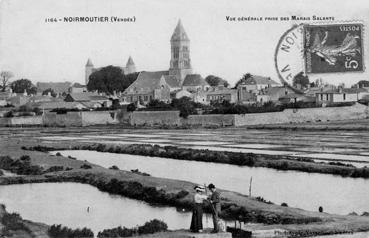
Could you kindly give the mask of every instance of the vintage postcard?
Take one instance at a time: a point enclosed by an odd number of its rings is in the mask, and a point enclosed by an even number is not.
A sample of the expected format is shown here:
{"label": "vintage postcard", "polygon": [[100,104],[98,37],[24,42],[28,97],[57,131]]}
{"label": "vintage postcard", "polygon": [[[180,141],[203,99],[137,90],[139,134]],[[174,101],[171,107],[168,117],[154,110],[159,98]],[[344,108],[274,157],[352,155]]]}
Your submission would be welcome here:
{"label": "vintage postcard", "polygon": [[336,238],[369,238],[369,32],[369,2],[365,0],[350,1],[336,0],[231,0],[0,0],[0,238],[97,238],[120,237],[164,238],[288,238],[299,237]]}

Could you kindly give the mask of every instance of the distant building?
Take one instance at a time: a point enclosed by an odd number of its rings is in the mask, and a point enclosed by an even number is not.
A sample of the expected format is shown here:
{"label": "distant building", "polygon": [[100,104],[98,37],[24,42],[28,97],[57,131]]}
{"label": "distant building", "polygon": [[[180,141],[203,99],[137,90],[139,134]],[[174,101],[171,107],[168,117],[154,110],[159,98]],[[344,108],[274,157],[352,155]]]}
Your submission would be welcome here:
{"label": "distant building", "polygon": [[236,103],[237,101],[238,92],[236,89],[232,89],[224,88],[225,89],[212,91],[206,93],[207,97],[207,103],[216,102],[220,102],[227,101],[231,103]]}
{"label": "distant building", "polygon": [[[85,66],[85,84],[87,85],[89,81],[89,77],[93,72],[97,71],[102,68],[95,68],[90,58],[89,58]],[[136,71],[136,67],[134,62],[131,56],[129,56],[125,67],[120,67],[125,75],[133,73],[137,72]]]}
{"label": "distant building", "polygon": [[316,93],[316,102],[320,104],[327,104],[327,105],[336,103],[351,102],[357,102],[359,99],[359,94],[365,91],[368,92],[364,89],[360,88],[339,88],[335,89]]}
{"label": "distant building", "polygon": [[176,78],[163,74],[168,71],[164,71],[148,72],[144,71],[140,72],[137,78],[123,93],[124,101],[131,103],[134,102],[138,102],[142,104],[146,104],[150,101],[154,99],[169,102],[170,100],[170,92],[179,89],[179,83]]}
{"label": "distant building", "polygon": [[77,83],[74,83],[69,89],[69,93],[80,93],[87,92],[87,88],[86,85],[82,85]]}
{"label": "distant building", "polygon": [[311,96],[307,96],[303,94],[296,93],[292,93],[290,94],[284,95],[279,98],[279,101],[283,104],[295,103],[300,102],[307,102],[314,103],[316,102],[316,98]]}
{"label": "distant building", "polygon": [[256,75],[252,75],[252,76],[242,81],[241,82],[237,87],[239,89],[241,88],[246,91],[250,92],[254,91],[258,91],[264,89],[272,87],[280,86],[280,84],[276,82],[269,77],[265,77]]}
{"label": "distant building", "polygon": [[68,93],[70,88],[72,84],[69,82],[37,82],[36,86],[39,93],[41,93],[46,90],[48,89],[52,89],[55,93],[59,94]]}
{"label": "distant building", "polygon": [[21,94],[16,95],[11,97],[6,100],[7,104],[14,105],[12,106],[18,107],[24,105],[29,102],[30,98],[30,97],[25,96]]}
{"label": "distant building", "polygon": [[144,104],[148,103],[151,100],[156,99],[162,101],[169,102],[171,98],[171,93],[180,89],[184,89],[190,91],[206,90],[209,86],[205,80],[198,74],[193,74],[192,69],[190,55],[190,41],[184,29],[180,20],[179,21],[170,39],[171,51],[171,57],[169,70],[162,71],[148,72],[144,71],[139,74],[135,82],[132,83],[123,93],[124,102],[138,102]]}
{"label": "distant building", "polygon": [[57,101],[51,101],[49,102],[30,103],[28,105],[31,107],[37,107],[42,110],[47,111],[51,111],[51,110],[60,108],[67,109],[86,109],[87,107],[81,103],[77,102],[73,102]]}
{"label": "distant building", "polygon": [[110,107],[112,104],[111,100],[108,97],[94,93],[89,92],[85,92],[83,93],[70,93],[65,97],[64,101],[67,102],[78,102],[84,105],[88,108],[106,107]]}
{"label": "distant building", "polygon": [[182,89],[186,90],[190,92],[195,92],[200,90],[205,91],[209,90],[210,86],[199,74],[189,74],[191,75],[186,75],[186,76],[182,84]]}

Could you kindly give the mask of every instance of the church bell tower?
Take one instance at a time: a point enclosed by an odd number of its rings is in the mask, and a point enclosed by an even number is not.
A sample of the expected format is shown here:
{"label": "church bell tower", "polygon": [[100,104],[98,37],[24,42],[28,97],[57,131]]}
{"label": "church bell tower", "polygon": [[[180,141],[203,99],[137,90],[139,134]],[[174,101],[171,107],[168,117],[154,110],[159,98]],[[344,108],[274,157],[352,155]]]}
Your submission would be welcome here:
{"label": "church bell tower", "polygon": [[184,79],[188,74],[192,74],[192,70],[190,56],[190,41],[182,25],[181,20],[179,20],[177,25],[173,33],[170,41],[171,45],[171,57],[170,64],[169,75],[174,75],[180,81],[180,85],[182,85]]}

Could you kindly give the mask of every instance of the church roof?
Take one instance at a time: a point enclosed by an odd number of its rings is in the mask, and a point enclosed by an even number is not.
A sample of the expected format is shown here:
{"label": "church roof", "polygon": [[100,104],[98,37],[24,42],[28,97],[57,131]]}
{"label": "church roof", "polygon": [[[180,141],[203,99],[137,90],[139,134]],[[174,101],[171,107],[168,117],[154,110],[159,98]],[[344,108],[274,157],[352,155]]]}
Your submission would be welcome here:
{"label": "church roof", "polygon": [[134,65],[134,64],[133,60],[131,56],[129,56],[129,58],[126,64],[126,66],[133,65]]}
{"label": "church roof", "polygon": [[180,88],[180,83],[174,75],[164,75],[164,78],[167,84],[172,88]]}
{"label": "church roof", "polygon": [[89,58],[86,64],[86,66],[93,66],[91,59]]}
{"label": "church roof", "polygon": [[182,86],[201,86],[208,85],[208,83],[200,76],[202,75],[196,74],[187,74],[185,78]]}
{"label": "church roof", "polygon": [[[153,72],[144,71],[140,72],[137,78],[125,91],[125,93],[130,94],[136,94],[137,92],[142,93],[146,93],[150,92],[155,89],[160,87],[160,81],[162,76],[167,76],[169,73],[169,71],[155,71]],[[132,88],[134,92],[130,92]]]}
{"label": "church roof", "polygon": [[177,41],[184,40],[189,41],[189,39],[185,31],[180,19],[179,19],[178,23],[172,35],[171,40],[172,41]]}

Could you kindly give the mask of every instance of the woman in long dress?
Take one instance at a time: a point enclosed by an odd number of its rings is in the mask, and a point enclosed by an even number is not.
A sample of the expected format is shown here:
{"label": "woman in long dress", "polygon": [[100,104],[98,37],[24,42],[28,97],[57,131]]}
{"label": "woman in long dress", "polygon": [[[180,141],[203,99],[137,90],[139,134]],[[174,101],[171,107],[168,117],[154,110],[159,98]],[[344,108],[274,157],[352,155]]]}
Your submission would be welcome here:
{"label": "woman in long dress", "polygon": [[205,188],[201,186],[197,186],[193,189],[196,191],[194,197],[193,210],[191,223],[190,230],[193,232],[202,232],[203,228],[202,220],[203,212],[203,203],[207,198],[207,196],[203,193],[205,192]]}

